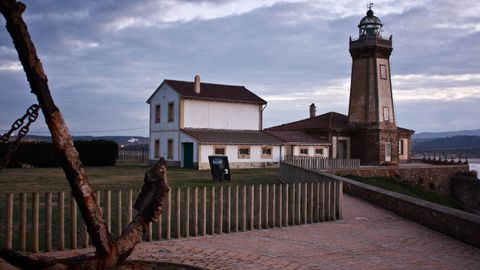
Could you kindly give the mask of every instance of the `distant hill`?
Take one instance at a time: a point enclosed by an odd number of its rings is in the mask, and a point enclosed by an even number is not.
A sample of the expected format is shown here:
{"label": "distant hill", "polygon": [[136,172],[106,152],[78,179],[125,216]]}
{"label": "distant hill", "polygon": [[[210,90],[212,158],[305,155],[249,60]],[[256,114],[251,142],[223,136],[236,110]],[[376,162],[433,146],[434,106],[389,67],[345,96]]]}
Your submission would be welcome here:
{"label": "distant hill", "polygon": [[480,157],[480,136],[454,136],[452,137],[443,138],[425,139],[417,139],[413,141],[412,150],[413,154],[429,154],[456,155],[466,156],[473,157]]}
{"label": "distant hill", "polygon": [[480,129],[477,129],[473,130],[462,130],[458,131],[438,132],[424,132],[412,135],[414,140],[418,139],[422,140],[425,139],[440,138],[444,138],[458,136],[480,136]]}
{"label": "distant hill", "polygon": [[[140,136],[73,136],[74,141],[82,140],[86,141],[95,140],[104,140],[113,141],[120,145],[126,145],[124,146],[132,145],[149,144],[149,138]],[[52,137],[48,136],[27,135],[22,141],[34,141],[51,142],[51,138]]]}

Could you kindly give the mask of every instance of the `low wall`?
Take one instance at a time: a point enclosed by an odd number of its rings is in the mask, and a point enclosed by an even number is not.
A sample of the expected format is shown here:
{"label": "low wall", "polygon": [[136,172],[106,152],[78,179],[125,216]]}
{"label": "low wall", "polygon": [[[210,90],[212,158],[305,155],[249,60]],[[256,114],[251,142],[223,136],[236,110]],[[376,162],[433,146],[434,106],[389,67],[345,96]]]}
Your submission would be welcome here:
{"label": "low wall", "polygon": [[363,177],[392,177],[400,181],[414,186],[418,186],[426,190],[434,191],[442,195],[450,196],[450,178],[457,173],[462,172],[468,172],[469,168],[468,165],[463,165],[421,166],[406,167],[399,166],[391,167],[365,167],[353,169],[332,169],[322,170],[322,172],[332,173],[333,174],[342,176],[353,175]]}
{"label": "low wall", "polygon": [[333,178],[341,178],[343,181],[343,187],[345,192],[391,211],[405,218],[450,236],[454,238],[480,248],[480,216],[458,210],[390,191],[386,190],[334,175],[328,175]]}

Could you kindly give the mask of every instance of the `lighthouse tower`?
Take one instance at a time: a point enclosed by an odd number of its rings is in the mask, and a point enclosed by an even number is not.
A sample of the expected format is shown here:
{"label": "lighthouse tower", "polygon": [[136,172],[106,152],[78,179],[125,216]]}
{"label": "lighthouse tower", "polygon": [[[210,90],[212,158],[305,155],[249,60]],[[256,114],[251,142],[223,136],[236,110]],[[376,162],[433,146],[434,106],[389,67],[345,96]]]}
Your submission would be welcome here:
{"label": "lighthouse tower", "polygon": [[350,38],[349,49],[352,59],[352,67],[348,122],[353,131],[352,138],[352,157],[361,159],[365,165],[377,165],[385,163],[398,161],[398,133],[395,118],[392,93],[390,66],[389,58],[392,51],[392,37],[384,38],[381,34],[383,25],[379,18],[375,16],[370,4],[366,16],[361,19],[359,26],[359,39]]}

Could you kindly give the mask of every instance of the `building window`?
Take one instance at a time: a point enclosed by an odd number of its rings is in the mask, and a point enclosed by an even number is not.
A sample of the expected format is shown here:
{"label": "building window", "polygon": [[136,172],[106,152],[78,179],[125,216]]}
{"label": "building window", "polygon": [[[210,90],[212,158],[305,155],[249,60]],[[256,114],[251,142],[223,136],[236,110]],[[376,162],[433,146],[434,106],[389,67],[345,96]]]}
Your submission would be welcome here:
{"label": "building window", "polygon": [[387,70],[386,65],[380,64],[380,78],[383,79],[387,79]]}
{"label": "building window", "polygon": [[155,123],[159,123],[160,121],[160,105],[156,105],[155,108]]}
{"label": "building window", "polygon": [[248,146],[242,146],[238,148],[238,158],[241,159],[250,159],[250,147]]}
{"label": "building window", "polygon": [[154,158],[159,158],[160,156],[160,142],[159,140],[155,140],[154,147]]}
{"label": "building window", "polygon": [[300,148],[300,155],[308,155],[309,153],[308,148]]}
{"label": "building window", "polygon": [[404,142],[401,138],[399,141],[399,155],[404,155]]}
{"label": "building window", "polygon": [[315,156],[323,156],[323,148],[317,147],[319,148],[315,148]]}
{"label": "building window", "polygon": [[225,147],[226,146],[214,146],[214,155],[225,155],[226,152]]}
{"label": "building window", "polygon": [[173,158],[173,140],[171,139],[168,140],[167,151],[167,159],[172,160]]}
{"label": "building window", "polygon": [[383,107],[383,117],[384,119],[382,120],[386,121],[389,121],[389,111],[388,107]]}
{"label": "building window", "polygon": [[168,122],[173,122],[174,120],[174,103],[172,102],[171,101],[168,105]]}
{"label": "building window", "polygon": [[261,154],[261,158],[264,159],[271,159],[272,157],[272,147],[270,146],[263,146],[261,150],[262,150]]}

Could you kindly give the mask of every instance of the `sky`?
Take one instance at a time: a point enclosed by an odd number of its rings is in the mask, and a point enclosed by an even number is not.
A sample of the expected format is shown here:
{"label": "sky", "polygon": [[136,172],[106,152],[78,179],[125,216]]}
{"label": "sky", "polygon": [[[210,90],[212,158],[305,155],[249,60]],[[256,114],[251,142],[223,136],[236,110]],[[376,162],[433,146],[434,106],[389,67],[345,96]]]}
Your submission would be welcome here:
{"label": "sky", "polygon": [[[268,102],[264,115],[264,127],[271,126],[307,118],[309,104],[315,103],[318,114],[334,111],[347,115],[350,85],[351,59],[348,51],[349,37],[358,38],[357,25],[366,12],[368,1],[346,0],[264,0],[180,0],[140,1],[110,0],[98,1],[33,0],[24,2],[27,6],[24,17],[48,78],[51,92],[73,135],[113,135],[148,136],[149,109],[146,100],[165,78],[192,81],[197,73],[203,82],[243,85]],[[422,0],[408,1],[384,0],[375,2],[373,10],[384,24],[383,37],[393,36],[393,52],[390,58],[396,121],[399,126],[422,132],[448,131],[480,128],[480,15],[480,2],[476,0]],[[30,90],[10,37],[4,26],[6,21],[0,17],[0,134],[9,129],[14,120],[23,115],[28,106],[37,101]],[[42,116],[31,128],[31,134],[49,135],[44,120]]]}

